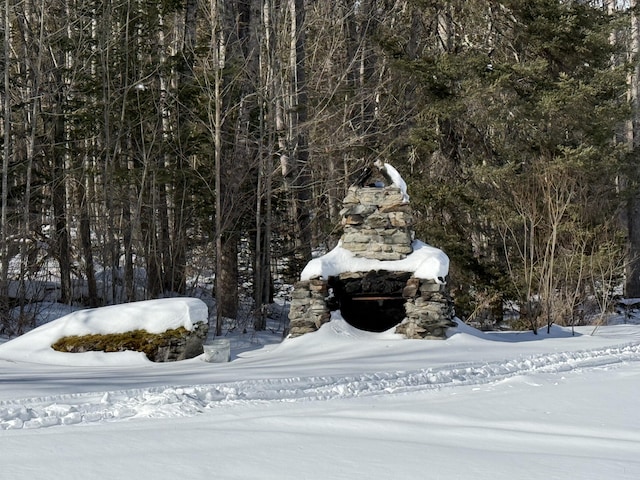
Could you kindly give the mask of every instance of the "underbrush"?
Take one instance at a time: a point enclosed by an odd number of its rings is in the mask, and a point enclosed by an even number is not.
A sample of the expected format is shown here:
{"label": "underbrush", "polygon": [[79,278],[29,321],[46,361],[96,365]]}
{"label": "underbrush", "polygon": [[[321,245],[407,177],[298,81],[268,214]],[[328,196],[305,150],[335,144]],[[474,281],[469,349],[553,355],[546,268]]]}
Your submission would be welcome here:
{"label": "underbrush", "polygon": [[53,349],[60,352],[77,353],[92,351],[112,352],[135,351],[146,353],[147,357],[152,358],[159,348],[184,337],[188,332],[183,326],[176,329],[170,329],[164,332],[157,334],[140,329],[122,333],[110,334],[94,334],[79,336],[68,336],[60,339],[52,345]]}

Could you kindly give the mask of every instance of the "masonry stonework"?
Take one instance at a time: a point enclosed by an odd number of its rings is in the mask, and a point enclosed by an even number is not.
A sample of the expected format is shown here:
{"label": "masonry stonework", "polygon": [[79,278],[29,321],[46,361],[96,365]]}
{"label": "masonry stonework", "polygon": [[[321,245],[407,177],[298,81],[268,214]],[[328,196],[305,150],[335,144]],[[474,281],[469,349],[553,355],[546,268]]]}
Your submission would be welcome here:
{"label": "masonry stonework", "polygon": [[348,193],[343,202],[343,208],[341,212],[344,231],[342,238],[342,247],[353,252],[356,256],[380,260],[398,260],[404,258],[413,251],[411,244],[413,240],[413,219],[409,204],[404,202],[400,189],[393,187],[380,188],[374,187],[350,187]]}
{"label": "masonry stonework", "polygon": [[[404,310],[399,316],[390,310],[396,333],[412,339],[444,339],[448,328],[455,326],[453,305],[443,279],[427,279],[417,278],[410,272],[396,272],[392,270],[381,269],[367,272],[345,272],[331,278],[315,278],[298,282],[294,286],[289,316],[290,320],[289,336],[294,337],[315,331],[331,319],[331,311],[350,305],[355,301],[376,302],[382,307],[385,303],[402,303]],[[344,231],[341,240],[341,247],[350,251],[356,256],[385,262],[404,259],[413,252],[412,244],[414,239],[412,210],[409,203],[403,200],[403,192],[395,186],[370,187],[351,186],[344,200],[341,214]],[[366,317],[358,325],[366,325]]]}

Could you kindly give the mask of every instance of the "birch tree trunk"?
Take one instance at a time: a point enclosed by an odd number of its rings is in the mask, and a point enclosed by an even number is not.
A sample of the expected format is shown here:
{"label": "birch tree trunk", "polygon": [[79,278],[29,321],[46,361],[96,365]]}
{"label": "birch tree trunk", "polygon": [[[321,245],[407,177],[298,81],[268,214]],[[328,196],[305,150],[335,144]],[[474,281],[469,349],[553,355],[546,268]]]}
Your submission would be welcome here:
{"label": "birch tree trunk", "polygon": [[215,336],[221,336],[223,323],[223,307],[220,299],[224,291],[222,282],[219,273],[223,270],[222,247],[223,243],[222,208],[221,190],[222,186],[222,80],[221,70],[225,60],[224,55],[224,44],[222,44],[220,19],[220,7],[217,0],[210,0],[210,11],[211,39],[210,53],[214,79],[214,89],[212,103],[213,117],[212,126],[214,139],[215,203],[216,207],[215,216],[216,275],[215,282],[216,313]]}
{"label": "birch tree trunk", "polygon": [[302,265],[311,258],[311,225],[310,204],[311,196],[309,166],[308,133],[307,117],[308,99],[305,66],[305,0],[288,0],[288,6],[290,18],[289,68],[291,77],[289,88],[290,103],[287,116],[288,128],[289,132],[287,145],[280,144],[288,150],[281,156],[282,170],[284,180],[290,194],[290,220],[295,233],[294,238],[295,258]]}
{"label": "birch tree trunk", "polygon": [[261,95],[259,110],[260,123],[259,130],[259,137],[267,140],[266,146],[260,141],[257,157],[259,163],[258,168],[255,216],[254,294],[255,312],[254,329],[259,330],[265,330],[266,324],[265,305],[272,302],[271,275],[271,233],[272,225],[271,200],[273,179],[272,175],[273,167],[271,146],[276,144],[274,133],[267,127],[275,125],[275,111],[272,107],[276,90],[273,80],[275,75],[276,56],[274,22],[275,14],[272,1],[266,0],[256,4],[263,3],[261,12],[258,8],[257,15],[262,21],[262,45],[259,49],[260,83],[259,87]]}
{"label": "birch tree trunk", "polygon": [[[24,122],[25,132],[29,132],[25,150],[26,158],[25,187],[23,205],[22,227],[20,233],[20,272],[18,282],[18,299],[19,307],[17,333],[20,334],[27,330],[35,327],[35,318],[28,319],[25,313],[25,309],[27,301],[26,288],[26,278],[28,270],[30,229],[31,197],[31,181],[37,134],[37,120],[39,113],[40,81],[42,58],[41,49],[35,46],[43,44],[44,32],[44,14],[33,11],[31,2],[25,0],[23,22],[37,26],[37,30],[23,28],[25,32],[31,30],[32,35],[25,35],[24,42],[24,52],[27,83],[25,87],[25,96],[31,104]],[[36,58],[30,62],[26,60],[32,51],[38,52]]]}

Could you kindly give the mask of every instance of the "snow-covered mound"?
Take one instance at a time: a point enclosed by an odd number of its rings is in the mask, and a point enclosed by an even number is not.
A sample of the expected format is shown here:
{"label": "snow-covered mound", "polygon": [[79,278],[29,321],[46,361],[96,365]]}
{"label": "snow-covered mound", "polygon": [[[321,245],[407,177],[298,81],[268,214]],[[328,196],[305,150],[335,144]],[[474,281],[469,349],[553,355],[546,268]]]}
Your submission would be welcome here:
{"label": "snow-covered mound", "polygon": [[50,346],[59,339],[68,336],[79,336],[93,334],[110,334],[142,329],[152,333],[161,333],[167,330],[182,327],[190,331],[195,324],[208,321],[208,307],[202,300],[195,298],[168,298],[164,299],[150,300],[76,311],[39,327],[15,339],[0,345],[0,358],[8,358],[30,362],[61,365],[111,365],[150,362],[144,353],[128,351],[122,352],[100,352],[66,353],[54,351]]}
{"label": "snow-covered mound", "polygon": [[[550,332],[482,332],[460,323],[444,341],[405,340],[390,331],[378,333],[358,331],[338,316],[315,332],[282,341],[280,334],[272,333],[273,343],[238,354],[239,332],[231,333],[233,361],[214,365],[199,358],[156,364],[122,354],[113,354],[119,365],[86,367],[84,354],[55,354],[47,346],[63,326],[47,329],[0,346],[0,424],[2,477],[17,480],[58,477],[78,480],[98,470],[101,478],[134,479],[148,477],[156,479],[260,478],[264,480],[348,478],[389,479],[425,479],[424,452],[429,452],[428,477],[446,480],[640,479],[640,420],[636,405],[640,390],[640,326],[622,325],[598,327],[552,328]],[[195,321],[175,300],[157,309],[144,304],[124,305],[85,314],[96,318],[106,312],[105,322],[121,320],[148,327],[164,317]],[[53,364],[63,358],[75,362],[75,368]]]}
{"label": "snow-covered mound", "polygon": [[449,258],[443,251],[418,240],[412,242],[413,252],[403,259],[399,260],[388,260],[384,261],[359,257],[350,251],[342,247],[340,242],[334,249],[322,256],[311,260],[305,267],[300,276],[301,280],[307,280],[313,278],[326,278],[346,272],[365,272],[373,270],[383,270],[409,272],[413,272],[415,277],[423,279],[429,279],[439,281],[443,281],[448,274],[449,264]]}
{"label": "snow-covered mound", "polygon": [[[0,430],[29,429],[66,425],[111,422],[137,417],[186,417],[201,414],[210,409],[232,406],[336,400],[423,392],[467,386],[474,387],[501,382],[535,374],[566,374],[588,368],[613,368],[627,362],[637,362],[640,357],[640,345],[637,327],[631,337],[623,330],[611,329],[612,339],[567,336],[568,330],[558,327],[548,336],[537,336],[528,331],[517,334],[485,334],[461,323],[459,329],[452,329],[449,340],[440,342],[405,340],[390,331],[378,333],[358,331],[338,316],[317,331],[244,356],[228,364],[210,364],[194,359],[176,364],[151,364],[143,377],[132,365],[97,374],[108,383],[107,391],[83,386],[82,372],[56,379],[54,371],[48,373],[49,381],[56,384],[55,388],[33,384],[39,394],[10,400],[0,400]],[[133,387],[125,388],[114,377],[134,375]],[[73,393],[61,393],[58,384],[75,384]],[[25,390],[30,381],[23,378],[20,387]],[[579,345],[569,347],[568,341]]]}

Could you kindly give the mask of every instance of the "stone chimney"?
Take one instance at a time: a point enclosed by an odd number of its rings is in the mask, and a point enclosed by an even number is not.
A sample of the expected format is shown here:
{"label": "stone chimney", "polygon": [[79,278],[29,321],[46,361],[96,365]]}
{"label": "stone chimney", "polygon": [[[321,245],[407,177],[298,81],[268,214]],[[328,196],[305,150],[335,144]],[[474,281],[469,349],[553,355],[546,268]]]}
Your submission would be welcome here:
{"label": "stone chimney", "polygon": [[342,237],[342,247],[353,252],[355,256],[379,260],[399,260],[404,258],[413,251],[412,244],[414,234],[412,229],[413,221],[410,204],[403,200],[403,195],[400,189],[396,187],[361,187],[351,186],[343,202],[341,213],[344,230]]}
{"label": "stone chimney", "polygon": [[[387,185],[376,183],[365,185],[361,184],[350,187],[343,201],[342,217],[343,233],[339,249],[347,250],[357,258],[376,260],[379,267],[375,270],[367,269],[354,272],[340,270],[327,278],[317,275],[302,280],[294,285],[289,317],[290,321],[289,336],[296,337],[316,330],[331,319],[331,311],[340,310],[343,318],[354,327],[371,331],[385,331],[395,326],[395,332],[416,339],[433,338],[444,339],[448,328],[455,326],[453,305],[446,288],[443,278],[418,278],[405,270],[398,271],[395,262],[405,259],[414,253],[414,238],[412,209],[405,191],[394,183],[385,175]],[[323,262],[322,256],[309,262]],[[328,263],[336,263],[333,257]],[[446,258],[440,250],[434,249]],[[324,257],[332,256],[332,251]]]}

